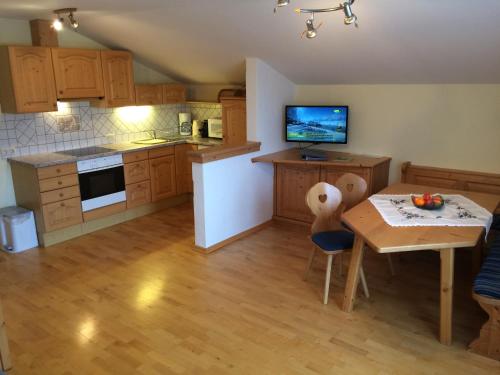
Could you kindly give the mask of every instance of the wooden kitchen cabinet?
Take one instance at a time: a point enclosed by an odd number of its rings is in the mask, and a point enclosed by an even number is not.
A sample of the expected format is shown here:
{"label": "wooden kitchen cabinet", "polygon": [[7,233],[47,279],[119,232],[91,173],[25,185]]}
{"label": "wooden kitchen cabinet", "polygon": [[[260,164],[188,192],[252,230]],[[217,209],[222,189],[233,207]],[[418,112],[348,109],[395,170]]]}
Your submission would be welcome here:
{"label": "wooden kitchen cabinet", "polygon": [[186,86],[179,84],[163,84],[163,104],[167,104],[184,103],[186,102]]}
{"label": "wooden kitchen cabinet", "polygon": [[81,203],[80,197],[76,197],[58,202],[43,205],[42,210],[45,227],[45,231],[48,232],[78,224],[83,222]]}
{"label": "wooden kitchen cabinet", "polygon": [[314,218],[305,202],[305,196],[310,188],[320,181],[320,166],[312,166],[292,165],[280,164],[276,166],[276,189],[278,193],[276,195],[276,215],[282,217],[307,222],[311,222]]}
{"label": "wooden kitchen cabinet", "polygon": [[56,111],[57,107],[56,88],[50,48],[40,47],[25,47],[5,46],[0,48],[0,100],[2,112],[7,113],[27,113]]}
{"label": "wooden kitchen cabinet", "polygon": [[97,50],[61,48],[51,48],[56,85],[57,99],[99,98],[105,95],[102,70],[101,57],[101,51]]}
{"label": "wooden kitchen cabinet", "polygon": [[222,120],[224,144],[231,145],[238,145],[245,144],[247,140],[246,113],[246,98],[232,97],[221,99],[222,109]]}
{"label": "wooden kitchen cabinet", "polygon": [[126,189],[127,209],[137,207],[151,202],[151,183],[148,179],[147,181],[143,181],[138,183],[127,185]]}
{"label": "wooden kitchen cabinet", "polygon": [[188,152],[194,151],[198,149],[197,145],[187,144],[183,144],[181,145],[175,145],[175,154],[176,174],[177,194],[189,193],[193,192],[192,168],[192,164],[188,158]]}
{"label": "wooden kitchen cabinet", "polygon": [[136,103],[137,106],[144,105],[159,105],[163,104],[163,85],[150,85],[142,84],[140,85],[135,85]]}
{"label": "wooden kitchen cabinet", "polygon": [[151,180],[151,185],[152,201],[154,202],[177,195],[176,188],[175,156],[171,155],[151,159],[149,160]]}
{"label": "wooden kitchen cabinet", "polygon": [[110,108],[117,107],[132,106],[136,104],[135,95],[135,88],[133,70],[133,56],[129,51],[103,50],[101,54],[102,67],[104,87],[104,98],[95,103],[99,106]]}
{"label": "wooden kitchen cabinet", "polygon": [[149,164],[147,160],[143,160],[138,162],[130,163],[124,165],[124,173],[125,181],[126,185],[132,184],[150,179],[150,175]]}

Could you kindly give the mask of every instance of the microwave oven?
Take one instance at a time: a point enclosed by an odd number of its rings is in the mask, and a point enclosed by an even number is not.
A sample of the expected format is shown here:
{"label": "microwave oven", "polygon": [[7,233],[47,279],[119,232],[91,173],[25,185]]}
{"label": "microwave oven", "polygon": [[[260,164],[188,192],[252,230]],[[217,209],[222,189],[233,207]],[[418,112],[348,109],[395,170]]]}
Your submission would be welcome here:
{"label": "microwave oven", "polygon": [[223,138],[223,134],[222,119],[208,119],[208,137],[213,138],[218,138],[222,139]]}

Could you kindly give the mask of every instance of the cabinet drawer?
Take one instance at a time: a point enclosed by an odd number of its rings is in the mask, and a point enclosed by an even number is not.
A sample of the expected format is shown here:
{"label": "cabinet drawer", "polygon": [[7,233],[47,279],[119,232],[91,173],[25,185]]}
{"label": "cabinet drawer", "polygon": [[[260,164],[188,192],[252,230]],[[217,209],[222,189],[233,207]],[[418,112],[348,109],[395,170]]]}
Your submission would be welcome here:
{"label": "cabinet drawer", "polygon": [[132,208],[151,202],[151,186],[150,181],[145,181],[139,183],[128,185],[126,186],[127,206],[128,209]]}
{"label": "cabinet drawer", "polygon": [[81,197],[80,196],[79,186],[72,186],[65,188],[41,193],[41,203],[46,204],[68,199],[71,198]]}
{"label": "cabinet drawer", "polygon": [[166,146],[168,147],[164,147],[155,149],[149,151],[149,158],[156,158],[170,155],[174,155],[175,151],[175,150],[174,146]]}
{"label": "cabinet drawer", "polygon": [[127,163],[131,163],[148,159],[148,151],[138,151],[136,152],[132,152],[123,154],[123,160],[125,164]]}
{"label": "cabinet drawer", "polygon": [[40,192],[44,192],[63,188],[65,187],[76,186],[79,184],[78,179],[78,174],[71,174],[59,177],[46,179],[39,181],[40,188]]}
{"label": "cabinet drawer", "polygon": [[148,160],[144,160],[138,162],[126,164],[124,168],[125,178],[125,184],[131,184],[143,181],[150,179],[149,164]]}
{"label": "cabinet drawer", "polygon": [[53,166],[41,168],[37,169],[37,172],[39,180],[57,177],[70,174],[77,174],[77,168],[76,163],[70,163],[68,164],[64,164]]}
{"label": "cabinet drawer", "polygon": [[48,232],[82,223],[83,219],[82,217],[81,202],[80,198],[73,198],[62,201],[48,204],[42,206],[42,210],[45,227],[45,231]]}

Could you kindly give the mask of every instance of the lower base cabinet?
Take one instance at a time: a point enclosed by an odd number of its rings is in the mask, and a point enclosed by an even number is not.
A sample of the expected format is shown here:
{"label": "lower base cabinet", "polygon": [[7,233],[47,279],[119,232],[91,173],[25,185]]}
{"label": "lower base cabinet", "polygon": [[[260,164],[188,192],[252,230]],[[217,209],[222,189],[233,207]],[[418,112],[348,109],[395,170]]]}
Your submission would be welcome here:
{"label": "lower base cabinet", "polygon": [[149,160],[150,165],[151,185],[152,202],[154,202],[177,195],[176,180],[175,157],[176,156],[172,155],[155,158]]}
{"label": "lower base cabinet", "polygon": [[127,209],[133,208],[141,205],[146,204],[151,202],[151,185],[150,181],[143,181],[143,182],[127,185],[126,189]]}
{"label": "lower base cabinet", "polygon": [[74,225],[79,224],[83,222],[82,210],[81,205],[81,201],[79,197],[48,204],[42,206],[43,219],[45,227],[45,231],[48,232]]}

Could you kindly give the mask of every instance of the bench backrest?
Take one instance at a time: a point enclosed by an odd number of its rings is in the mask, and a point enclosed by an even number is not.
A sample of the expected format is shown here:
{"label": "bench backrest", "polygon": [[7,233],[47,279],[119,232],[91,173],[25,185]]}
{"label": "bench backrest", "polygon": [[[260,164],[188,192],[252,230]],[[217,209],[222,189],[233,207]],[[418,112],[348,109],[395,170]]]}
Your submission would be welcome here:
{"label": "bench backrest", "polygon": [[[401,182],[405,183],[432,186],[446,188],[480,192],[498,195],[500,196],[500,174],[487,173],[481,172],[459,170],[433,167],[412,165],[410,161],[402,164],[401,173]],[[495,212],[500,214],[500,208]]]}

